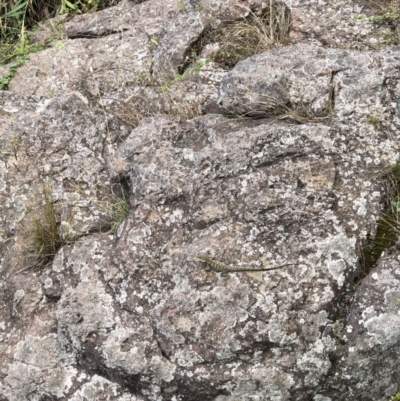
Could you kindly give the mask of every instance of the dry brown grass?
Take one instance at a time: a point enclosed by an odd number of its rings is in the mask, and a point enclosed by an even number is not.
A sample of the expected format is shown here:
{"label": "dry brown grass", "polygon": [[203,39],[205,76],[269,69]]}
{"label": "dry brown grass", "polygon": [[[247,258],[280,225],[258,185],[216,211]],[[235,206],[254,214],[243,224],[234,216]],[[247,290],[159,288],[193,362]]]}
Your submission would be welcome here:
{"label": "dry brown grass", "polygon": [[[196,55],[201,53],[203,47],[212,43],[219,42],[219,50],[210,55],[211,60],[230,68],[243,59],[270,49],[278,43],[286,42],[289,33],[290,19],[289,11],[284,3],[275,3],[270,0],[268,5],[260,16],[250,12],[246,19],[220,27],[214,30],[208,31],[199,41],[192,50],[192,54]],[[132,84],[143,87],[143,91],[130,96],[123,102],[119,103],[116,113],[122,120],[136,127],[142,118],[159,114],[167,114],[181,117],[186,119],[190,119],[202,114],[201,104],[207,99],[198,100],[201,96],[202,87],[200,80],[196,79],[196,65],[195,56],[190,58],[191,66],[184,67],[181,75],[177,74],[173,80],[168,79],[162,80],[159,76],[156,80],[150,77],[139,76],[138,81]],[[156,93],[153,97],[146,93],[146,87],[155,88]],[[294,115],[294,111],[283,105],[284,112]],[[303,112],[302,117],[298,114],[297,119],[306,118]],[[195,85],[188,85],[189,81]],[[191,86],[195,88],[188,90]]]}
{"label": "dry brown grass", "polygon": [[26,248],[27,253],[31,262],[31,267],[41,267],[45,265],[54,258],[57,252],[61,247],[77,240],[79,236],[71,231],[69,224],[63,225],[59,223],[55,207],[55,202],[53,196],[53,192],[51,184],[46,180],[43,184],[42,197],[41,202],[37,205],[29,210],[28,216],[22,224],[21,229],[22,234]]}
{"label": "dry brown grass", "polygon": [[387,225],[399,236],[400,234],[400,165],[398,162],[396,165],[385,168],[387,170],[384,174],[384,178],[386,182],[386,192],[385,201],[386,211],[382,217]]}
{"label": "dry brown grass", "polygon": [[295,102],[291,97],[286,83],[279,83],[275,89],[276,91],[276,98],[272,95],[263,95],[258,102],[258,107],[254,108],[243,114],[238,114],[234,107],[230,108],[228,107],[224,108],[224,111],[228,116],[238,118],[270,118],[274,120],[286,120],[293,123],[303,124],[308,123],[323,122],[331,118],[334,106],[333,97],[333,86],[327,98],[326,108],[318,112],[312,110],[311,106],[304,103],[301,99]]}
{"label": "dry brown grass", "polygon": [[118,101],[114,113],[125,122],[136,127],[143,118],[161,114],[181,117],[184,119],[191,119],[202,114],[202,105],[206,99],[207,95],[203,93],[203,87],[201,83],[201,79],[191,76],[187,76],[177,75],[174,81],[165,80],[163,83],[161,80],[146,81],[146,86],[141,88],[134,94],[122,101]]}
{"label": "dry brown grass", "polygon": [[385,195],[383,199],[383,212],[376,223],[375,236],[368,236],[360,248],[359,252],[361,265],[363,269],[362,277],[365,277],[378,262],[383,252],[390,250],[394,246],[399,246],[400,226],[400,164],[398,163],[393,166],[388,166],[384,167],[375,174],[375,178],[382,180],[385,185]]}
{"label": "dry brown grass", "polygon": [[271,0],[261,15],[257,15],[252,13],[244,20],[224,25],[207,33],[204,37],[202,43],[203,46],[208,43],[219,43],[219,50],[211,56],[212,60],[229,68],[233,67],[238,61],[259,53],[267,51],[278,43],[283,43],[287,41],[290,27],[290,14],[288,9],[284,3],[276,3]]}
{"label": "dry brown grass", "polygon": [[399,8],[400,4],[400,1],[398,0],[369,0],[370,3],[381,10],[383,12],[385,12],[391,9],[394,9]]}

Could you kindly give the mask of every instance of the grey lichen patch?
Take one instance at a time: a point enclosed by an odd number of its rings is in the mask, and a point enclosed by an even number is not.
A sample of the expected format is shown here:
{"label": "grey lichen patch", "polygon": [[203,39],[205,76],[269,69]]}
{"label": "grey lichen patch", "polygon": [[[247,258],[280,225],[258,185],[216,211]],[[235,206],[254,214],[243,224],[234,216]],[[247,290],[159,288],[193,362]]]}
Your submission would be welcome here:
{"label": "grey lichen patch", "polygon": [[[285,372],[278,368],[267,368],[261,364],[254,365],[251,369],[251,380],[245,380],[238,367],[239,366],[232,365],[228,375],[236,379],[229,381],[221,387],[227,389],[232,394],[234,398],[238,398],[246,400],[250,400],[251,394],[253,394],[257,391],[260,396],[266,399],[277,397],[284,399],[290,395],[289,390],[294,384],[294,382],[289,375],[285,374]],[[230,399],[221,397],[221,400]]]}
{"label": "grey lichen patch", "polygon": [[[314,260],[319,257],[315,264],[325,265],[327,269],[334,279],[339,288],[345,284],[346,280],[346,274],[349,274],[351,270],[356,271],[357,265],[358,257],[354,248],[354,242],[343,233],[336,236],[330,236],[325,240],[318,244],[315,244],[318,250],[316,254],[311,256]],[[336,246],[333,248],[333,243]]]}
{"label": "grey lichen patch", "polygon": [[[111,296],[106,293],[103,283],[92,279],[89,288],[84,282],[75,288],[66,292],[60,301],[60,307],[57,314],[60,324],[66,331],[65,335],[72,336],[76,342],[75,345],[79,350],[82,344],[91,333],[110,329],[115,324],[115,320],[113,310],[113,301]],[[82,310],[82,305],[88,306],[88,309]],[[84,325],[80,324],[84,321]]]}
{"label": "grey lichen patch", "polygon": [[325,376],[328,372],[331,366],[328,355],[327,351],[331,351],[333,350],[326,349],[324,344],[321,340],[317,340],[312,346],[312,349],[304,354],[297,362],[297,367],[301,370],[307,372],[307,374],[305,378],[305,382],[310,386],[316,386],[319,381],[321,376]]}
{"label": "grey lichen patch", "polygon": [[[123,369],[126,374],[133,375],[143,374],[149,377],[157,377],[157,379],[166,382],[172,381],[174,377],[175,365],[163,357],[162,353],[158,355],[152,353],[157,347],[155,340],[144,340],[152,331],[149,325],[142,324],[134,330],[127,331],[124,327],[117,327],[110,335],[103,345],[103,353],[106,365],[112,369],[118,368]],[[139,331],[140,337],[136,336]],[[124,344],[129,345],[127,348]]]}
{"label": "grey lichen patch", "polygon": [[143,401],[143,399],[139,396],[131,394],[122,388],[121,386],[98,375],[94,375],[90,377],[82,373],[79,378],[81,381],[88,380],[69,398],[72,401],[90,401],[90,400],[102,398],[107,401],[117,400],[120,401]]}
{"label": "grey lichen patch", "polygon": [[[400,340],[398,334],[399,323],[397,295],[400,277],[399,272],[399,258],[398,251],[380,261],[377,266],[361,283],[356,292],[353,304],[350,309],[350,314],[346,331],[346,339],[349,345],[347,352],[336,368],[339,373],[337,379],[331,377],[328,382],[328,386],[340,377],[341,383],[345,382],[351,391],[357,391],[368,399],[381,399],[382,392],[393,393],[397,385],[396,380],[392,380],[391,371],[398,367],[398,354],[396,346]],[[371,379],[369,368],[379,366],[380,372],[379,378]],[[385,364],[381,364],[384,357]]]}
{"label": "grey lichen patch", "polygon": [[400,316],[385,314],[379,316],[375,316],[365,320],[364,325],[368,332],[371,337],[370,344],[371,348],[375,344],[379,344],[386,348],[388,348],[396,344],[400,341],[399,328],[400,330]]}
{"label": "grey lichen patch", "polygon": [[[3,394],[13,398],[15,393],[22,397],[26,395],[55,397],[59,398],[65,396],[70,389],[77,374],[77,369],[74,367],[75,361],[74,355],[66,352],[59,345],[56,334],[50,334],[42,338],[31,336],[28,335],[24,340],[18,343],[14,357],[14,361],[8,368]],[[42,380],[43,371],[47,371],[47,380]]]}

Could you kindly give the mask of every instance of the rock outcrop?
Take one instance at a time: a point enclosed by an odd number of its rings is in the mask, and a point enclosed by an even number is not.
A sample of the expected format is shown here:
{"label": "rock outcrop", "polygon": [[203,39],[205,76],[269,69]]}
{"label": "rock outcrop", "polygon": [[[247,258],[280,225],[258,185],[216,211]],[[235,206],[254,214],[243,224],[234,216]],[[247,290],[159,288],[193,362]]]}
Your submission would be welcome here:
{"label": "rock outcrop", "polygon": [[[260,1],[203,0],[186,2],[149,0],[129,2],[60,24],[66,39],[36,54],[19,69],[8,89],[0,94],[0,400],[188,400],[232,401],[237,400],[361,400],[385,401],[399,390],[400,300],[398,251],[383,257],[370,273],[362,272],[360,248],[367,237],[375,235],[385,193],[384,172],[399,160],[400,56],[399,48],[372,49],[382,42],[384,26],[378,27],[357,16],[374,12],[365,4],[348,1],[327,5],[314,1],[291,2],[291,41],[241,61],[230,71],[206,57],[212,44],[203,45],[201,39],[210,28],[245,18],[250,11],[260,14],[267,5]],[[64,243],[39,269],[29,250],[29,221],[41,207],[43,182],[51,188],[58,229],[64,233]],[[195,256],[206,253],[222,263],[275,270],[222,273],[207,270]],[[131,205],[128,217],[112,233],[109,210],[117,195]],[[321,25],[310,29],[302,16],[306,12]]]}

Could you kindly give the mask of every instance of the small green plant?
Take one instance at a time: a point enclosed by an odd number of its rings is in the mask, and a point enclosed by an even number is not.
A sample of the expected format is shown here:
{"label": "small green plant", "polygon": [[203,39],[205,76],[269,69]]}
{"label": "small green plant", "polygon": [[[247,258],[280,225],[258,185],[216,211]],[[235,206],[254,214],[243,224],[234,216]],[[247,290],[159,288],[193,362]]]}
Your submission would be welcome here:
{"label": "small green plant", "polygon": [[400,392],[396,393],[393,397],[392,395],[390,399],[392,401],[396,401],[400,400]]}
{"label": "small green plant", "polygon": [[192,70],[192,71],[194,75],[198,75],[202,67],[212,61],[211,60],[210,58],[206,58],[204,59],[200,59],[196,60],[195,64]]}
{"label": "small green plant", "polygon": [[59,49],[63,48],[64,44],[62,41],[58,41],[54,44],[56,45],[54,46],[56,50],[60,50]]}
{"label": "small green plant", "polygon": [[28,58],[28,56],[23,56],[25,57],[18,57],[16,61],[9,67],[9,71],[0,77],[0,90],[6,89],[11,80],[14,76],[17,70]]}
{"label": "small green plant", "polygon": [[24,34],[17,42],[13,44],[3,45],[2,51],[0,54],[0,65],[5,64],[10,64],[8,72],[0,76],[0,90],[6,89],[9,83],[14,76],[18,68],[25,63],[25,61],[29,59],[29,54],[42,50],[47,46],[43,43],[39,44],[30,44],[28,35]]}
{"label": "small green plant", "polygon": [[150,38],[150,44],[156,46],[158,45],[158,37],[154,35]]}
{"label": "small green plant", "polygon": [[55,208],[55,203],[51,184],[47,181],[43,182],[42,203],[36,207],[29,211],[28,221],[24,227],[24,232],[26,237],[27,249],[34,257],[34,261],[33,266],[39,267],[44,265],[53,259],[59,249],[65,245],[74,242],[79,236],[71,231],[68,224],[63,227],[57,220],[57,216]]}
{"label": "small green plant", "polygon": [[184,2],[180,1],[178,1],[177,4],[177,10],[180,12],[185,12],[186,10],[186,6]]}
{"label": "small green plant", "polygon": [[400,201],[391,201],[391,205],[394,207],[394,211],[397,213],[399,213],[400,211]]}
{"label": "small green plant", "polygon": [[369,22],[376,22],[378,23],[383,21],[388,22],[392,24],[400,22],[400,0],[370,0],[370,2],[380,10],[381,14],[368,17]]}
{"label": "small green plant", "polygon": [[202,67],[211,61],[211,59],[207,58],[205,59],[199,59],[195,61],[192,65],[187,68],[181,73],[179,73],[175,74],[172,80],[166,80],[163,84],[158,87],[158,92],[160,93],[164,93],[170,91],[171,87],[191,75],[194,76],[199,75],[201,67]]}
{"label": "small green plant", "polygon": [[381,120],[375,116],[371,115],[369,115],[366,120],[367,123],[372,125],[377,129],[379,129],[381,126]]}

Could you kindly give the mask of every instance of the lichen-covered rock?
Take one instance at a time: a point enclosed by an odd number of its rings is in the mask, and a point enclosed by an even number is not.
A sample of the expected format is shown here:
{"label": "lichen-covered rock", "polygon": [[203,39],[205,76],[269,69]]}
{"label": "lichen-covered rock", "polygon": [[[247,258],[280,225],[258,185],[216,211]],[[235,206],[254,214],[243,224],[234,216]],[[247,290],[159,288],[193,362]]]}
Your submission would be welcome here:
{"label": "lichen-covered rock", "polygon": [[346,1],[335,1],[323,2],[316,0],[291,0],[291,26],[290,39],[294,41],[317,41],[325,46],[331,47],[362,50],[362,51],[383,48],[387,39],[387,34],[390,29],[390,24],[383,21],[378,25],[373,23],[369,17],[373,17],[378,15],[380,10],[375,7],[378,2],[361,0],[356,2]]}
{"label": "lichen-covered rock", "polygon": [[[14,92],[42,96],[50,98],[62,93],[67,89],[71,89],[89,93],[91,97],[96,97],[105,92],[124,86],[127,82],[135,80],[138,75],[148,73],[151,63],[150,43],[147,35],[138,30],[132,30],[127,33],[115,34],[94,40],[88,39],[77,39],[58,42],[54,46],[37,53],[33,53],[30,57],[30,62],[26,63],[18,69],[8,88]],[[113,54],[112,59],[104,56],[106,51]],[[23,76],[32,77],[27,81],[21,80]],[[68,59],[68,63],[62,61]]]}
{"label": "lichen-covered rock", "polygon": [[399,372],[400,312],[400,274],[399,253],[397,252],[383,258],[378,265],[363,281],[357,290],[351,307],[345,336],[346,344],[344,356],[338,360],[326,386],[327,394],[335,400],[341,392],[341,387],[345,385],[349,398],[357,397],[362,399],[387,400],[390,395],[399,391],[399,384],[393,372]]}
{"label": "lichen-covered rock", "polygon": [[[326,48],[314,43],[295,43],[242,61],[230,72],[204,59],[192,66],[191,53],[209,26],[242,18],[249,10],[262,14],[264,2],[179,1],[130,1],[94,14],[78,16],[64,25],[68,40],[36,54],[23,66],[7,92],[0,93],[0,393],[0,400],[196,401],[269,400],[328,401],[354,399],[384,401],[398,390],[399,301],[398,253],[383,259],[355,290],[355,283],[361,276],[358,249],[364,239],[375,232],[385,189],[381,172],[399,156],[398,48],[371,53],[354,50],[359,37],[352,18],[363,7],[348,3],[327,5],[320,2],[292,3],[292,12],[307,6],[314,19],[323,14],[328,28],[339,11],[349,16],[329,40],[330,45],[343,36],[343,27],[351,26],[347,50]],[[59,226],[75,233],[42,269],[31,269],[25,223],[40,205],[43,182],[49,183]],[[108,232],[107,207],[119,190],[132,209],[113,234]],[[217,266],[262,270],[221,273],[212,270],[197,255],[208,254]],[[297,40],[308,42],[310,36],[297,20]],[[323,35],[313,35],[323,44]],[[72,55],[70,66],[64,60]]]}
{"label": "lichen-covered rock", "polygon": [[219,90],[218,104],[231,114],[238,116],[246,115],[259,117],[274,116],[281,118],[285,116],[301,121],[316,119],[330,114],[344,121],[352,116],[362,121],[369,116],[375,116],[381,124],[387,118],[388,125],[393,122],[393,115],[397,113],[397,89],[399,55],[396,49],[379,52],[359,52],[337,49],[328,49],[305,43],[292,46],[278,49],[251,57],[241,62],[223,77]]}
{"label": "lichen-covered rock", "polygon": [[[0,193],[0,239],[15,247],[16,252],[12,255],[6,255],[3,266],[12,265],[15,272],[24,267],[24,259],[18,256],[22,246],[29,247],[29,220],[44,218],[41,214],[42,194],[48,182],[51,189],[59,224],[67,231],[71,233],[70,237],[101,231],[109,219],[107,215],[107,205],[113,201],[112,188],[106,160],[113,153],[111,144],[127,136],[129,128],[118,120],[107,119],[107,114],[102,110],[91,108],[85,98],[79,93],[65,94],[51,100],[34,97],[24,97],[3,91],[0,96],[3,113],[0,128],[1,160],[0,183],[2,189]],[[17,234],[17,241],[10,239]]]}
{"label": "lichen-covered rock", "polygon": [[[184,66],[190,56],[188,51],[196,41],[198,41],[201,35],[207,26],[207,22],[203,20],[202,15],[199,11],[195,11],[188,13],[179,13],[174,20],[165,26],[157,39],[157,48],[155,52],[154,59],[153,72],[157,75],[167,78],[173,78],[177,71]],[[175,34],[181,31],[180,35]]]}

